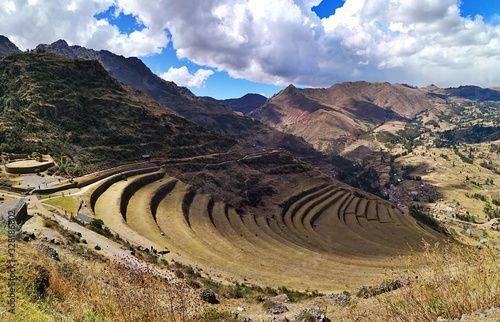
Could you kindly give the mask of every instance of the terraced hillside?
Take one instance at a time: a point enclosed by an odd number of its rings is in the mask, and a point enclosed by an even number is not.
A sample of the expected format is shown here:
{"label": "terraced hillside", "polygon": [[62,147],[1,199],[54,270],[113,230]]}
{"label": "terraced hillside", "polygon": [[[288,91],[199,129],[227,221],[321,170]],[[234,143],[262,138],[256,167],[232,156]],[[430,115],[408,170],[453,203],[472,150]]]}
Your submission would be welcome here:
{"label": "terraced hillside", "polygon": [[234,139],[213,133],[197,126],[179,115],[156,102],[151,98],[115,80],[107,72],[98,62],[69,59],[55,54],[31,52],[14,54],[0,58],[0,149],[4,152],[30,154],[35,151],[54,156],[56,166],[53,171],[63,175],[78,176],[84,173],[86,169],[101,165],[118,164],[140,159],[143,154],[165,157],[187,157],[210,153],[224,152],[236,143]]}
{"label": "terraced hillside", "polygon": [[87,196],[96,217],[102,219],[111,230],[126,239],[145,248],[171,251],[166,257],[202,268],[205,274],[220,280],[245,281],[259,285],[278,286],[282,285],[299,289],[317,289],[321,291],[337,291],[377,281],[384,277],[384,269],[390,266],[403,267],[403,261],[397,256],[408,254],[411,248],[418,248],[423,238],[432,243],[440,239],[437,233],[420,225],[409,216],[402,213],[390,203],[331,183],[318,184],[291,195],[280,203],[282,211],[274,214],[262,215],[245,213],[226,203],[215,199],[208,194],[198,193],[194,187],[153,168],[148,170],[123,174],[105,180]]}

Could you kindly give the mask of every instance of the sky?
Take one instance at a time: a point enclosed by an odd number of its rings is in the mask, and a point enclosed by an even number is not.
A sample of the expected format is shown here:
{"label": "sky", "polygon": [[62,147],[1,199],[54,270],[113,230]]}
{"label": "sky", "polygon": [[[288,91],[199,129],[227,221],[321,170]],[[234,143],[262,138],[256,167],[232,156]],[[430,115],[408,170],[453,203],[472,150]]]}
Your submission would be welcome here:
{"label": "sky", "polygon": [[31,49],[42,43],[50,43],[63,38],[71,45],[78,45],[98,50],[105,49],[124,56],[138,56],[155,73],[162,78],[187,87],[197,95],[222,99],[240,97],[247,93],[259,93],[269,97],[291,84],[300,87],[328,87],[339,82],[360,80],[410,84],[414,86],[425,86],[432,84],[442,87],[465,85],[476,85],[484,87],[500,87],[500,22],[500,1],[491,0],[184,0],[3,0],[0,9],[0,33],[6,36],[21,49]]}

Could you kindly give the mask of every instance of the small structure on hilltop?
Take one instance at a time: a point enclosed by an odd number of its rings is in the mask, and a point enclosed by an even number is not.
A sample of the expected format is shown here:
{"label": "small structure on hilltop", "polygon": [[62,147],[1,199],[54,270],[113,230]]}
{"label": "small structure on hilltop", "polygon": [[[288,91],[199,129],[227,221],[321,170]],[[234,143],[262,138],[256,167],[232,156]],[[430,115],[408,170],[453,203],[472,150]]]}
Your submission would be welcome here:
{"label": "small structure on hilltop", "polygon": [[22,199],[14,199],[6,202],[2,205],[0,205],[0,216],[8,221],[14,218],[17,224],[22,224],[28,219],[27,204],[23,197]]}

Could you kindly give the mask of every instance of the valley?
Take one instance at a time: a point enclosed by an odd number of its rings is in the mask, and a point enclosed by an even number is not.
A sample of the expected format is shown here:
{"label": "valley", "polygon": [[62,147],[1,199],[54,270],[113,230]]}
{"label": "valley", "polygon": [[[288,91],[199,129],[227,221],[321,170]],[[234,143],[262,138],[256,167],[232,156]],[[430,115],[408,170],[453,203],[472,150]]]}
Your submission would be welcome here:
{"label": "valley", "polygon": [[[156,77],[140,60],[69,45],[63,40],[23,53],[7,42],[0,58],[0,190],[2,207],[15,199],[26,203],[28,221],[18,223],[17,237],[7,236],[11,224],[5,222],[2,239],[13,238],[27,256],[21,260],[28,267],[42,263],[35,271],[18,268],[23,287],[29,290],[45,269],[52,278],[37,298],[22,290],[18,305],[37,314],[33,321],[48,320],[71,312],[76,296],[63,291],[63,283],[82,283],[99,294],[113,293],[112,301],[99,303],[83,295],[87,309],[74,309],[74,320],[89,320],[83,316],[94,313],[99,321],[142,319],[140,309],[119,309],[122,300],[139,301],[141,291],[154,309],[148,319],[159,320],[163,309],[173,321],[240,321],[242,316],[265,321],[275,316],[292,318],[292,313],[272,313],[272,309],[287,304],[295,317],[312,306],[333,307],[332,315],[340,320],[357,320],[371,313],[382,317],[398,317],[397,296],[408,296],[408,310],[419,310],[411,297],[425,289],[426,300],[438,295],[420,283],[419,275],[431,284],[453,273],[462,278],[465,284],[444,284],[463,296],[478,272],[489,271],[478,301],[448,312],[448,318],[486,308],[479,302],[498,307],[498,252],[500,244],[500,157],[500,94],[495,90],[467,86],[443,89],[432,86],[418,88],[403,84],[357,82],[337,84],[327,89],[300,89],[291,85],[265,102],[260,96],[246,97],[252,104],[237,103],[243,110],[234,111],[222,104],[236,104],[234,99],[222,102],[197,97],[188,90]],[[48,247],[61,255],[61,264],[31,248]],[[430,304],[424,314],[431,319],[444,315]],[[216,302],[202,296],[206,290],[215,291]],[[174,298],[154,297],[155,292],[176,294]],[[90,283],[76,272],[84,268]],[[40,310],[42,297],[51,309]],[[229,312],[244,306],[240,317]],[[9,258],[2,253],[1,262],[5,269]],[[446,258],[454,263],[442,271],[447,262],[438,258]]]}

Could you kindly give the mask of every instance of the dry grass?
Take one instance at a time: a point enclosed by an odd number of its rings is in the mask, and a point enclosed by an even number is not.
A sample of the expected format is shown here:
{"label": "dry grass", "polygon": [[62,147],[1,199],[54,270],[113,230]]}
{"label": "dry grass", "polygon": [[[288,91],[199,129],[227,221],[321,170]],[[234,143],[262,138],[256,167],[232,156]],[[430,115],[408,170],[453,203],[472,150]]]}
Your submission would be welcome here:
{"label": "dry grass", "polygon": [[[357,307],[346,309],[339,315],[339,320],[382,321],[435,321],[439,317],[447,319],[459,318],[464,314],[476,311],[482,311],[492,307],[500,307],[500,255],[498,250],[486,248],[480,249],[473,247],[467,247],[453,243],[432,246],[427,244],[424,253],[417,255],[413,255],[408,258],[407,285],[395,291],[381,295],[362,303]],[[424,263],[426,268],[414,269]]]}
{"label": "dry grass", "polygon": [[[191,288],[180,282],[169,282],[151,272],[131,268],[116,262],[102,261],[96,256],[92,257],[87,250],[69,252],[62,248],[57,248],[61,261],[59,262],[32,248],[30,244],[20,242],[16,243],[18,264],[16,273],[18,277],[16,284],[16,314],[7,313],[6,301],[8,292],[7,241],[6,236],[1,236],[0,271],[1,302],[0,307],[0,320],[5,321],[173,321],[204,321],[206,306]],[[49,280],[48,287],[41,295],[35,291],[40,275],[38,267],[42,267],[48,272]],[[86,256],[80,256],[75,253],[85,252]]]}

